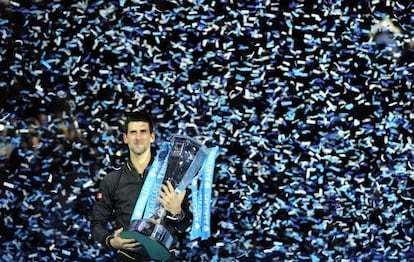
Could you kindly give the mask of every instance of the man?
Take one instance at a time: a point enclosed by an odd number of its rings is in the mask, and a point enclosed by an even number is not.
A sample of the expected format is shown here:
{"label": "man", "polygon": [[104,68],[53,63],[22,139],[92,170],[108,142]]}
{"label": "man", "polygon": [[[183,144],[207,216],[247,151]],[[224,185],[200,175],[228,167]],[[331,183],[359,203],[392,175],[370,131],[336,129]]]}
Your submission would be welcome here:
{"label": "man", "polygon": [[[128,115],[125,124],[125,132],[123,136],[124,143],[128,145],[129,151],[129,160],[120,170],[114,171],[105,176],[100,185],[99,192],[97,193],[91,216],[91,229],[92,237],[107,247],[117,250],[117,255],[118,261],[148,261],[149,259],[145,250],[141,245],[133,239],[125,239],[120,237],[122,230],[128,230],[130,223],[130,218],[156,152],[150,147],[155,140],[155,134],[153,130],[153,123],[151,117],[147,114],[143,112],[135,112]],[[186,191],[176,194],[172,185],[169,181],[167,184],[162,185],[159,196],[159,202],[167,212],[166,223],[167,227],[174,231],[176,230],[183,231],[190,225],[190,214],[188,210],[187,200],[183,201],[185,197]],[[114,218],[116,230],[113,234],[108,230],[108,225]]]}

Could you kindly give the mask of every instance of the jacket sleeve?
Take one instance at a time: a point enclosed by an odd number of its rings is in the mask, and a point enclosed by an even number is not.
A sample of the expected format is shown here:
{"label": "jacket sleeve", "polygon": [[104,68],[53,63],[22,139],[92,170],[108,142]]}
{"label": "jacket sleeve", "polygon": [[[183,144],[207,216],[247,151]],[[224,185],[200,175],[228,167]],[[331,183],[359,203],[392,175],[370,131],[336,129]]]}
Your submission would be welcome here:
{"label": "jacket sleeve", "polygon": [[108,174],[101,182],[97,193],[95,197],[94,203],[90,217],[90,222],[91,232],[92,238],[99,242],[107,247],[111,248],[109,241],[112,236],[112,232],[108,231],[108,226],[111,221],[112,216],[113,212],[113,207],[110,194],[112,189],[111,190],[112,180],[113,174],[111,175]]}

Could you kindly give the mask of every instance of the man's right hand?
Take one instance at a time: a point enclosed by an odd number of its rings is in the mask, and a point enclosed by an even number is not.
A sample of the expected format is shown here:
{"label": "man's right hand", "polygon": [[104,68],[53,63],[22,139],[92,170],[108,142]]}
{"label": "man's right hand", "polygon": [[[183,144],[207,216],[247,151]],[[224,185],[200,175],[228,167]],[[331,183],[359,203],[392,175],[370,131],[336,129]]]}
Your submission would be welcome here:
{"label": "man's right hand", "polygon": [[109,243],[113,248],[117,249],[121,249],[133,251],[137,249],[136,248],[140,246],[141,244],[134,239],[127,239],[121,238],[121,236],[120,235],[123,230],[123,228],[119,228],[121,229],[116,230],[114,234],[114,238],[110,239]]}

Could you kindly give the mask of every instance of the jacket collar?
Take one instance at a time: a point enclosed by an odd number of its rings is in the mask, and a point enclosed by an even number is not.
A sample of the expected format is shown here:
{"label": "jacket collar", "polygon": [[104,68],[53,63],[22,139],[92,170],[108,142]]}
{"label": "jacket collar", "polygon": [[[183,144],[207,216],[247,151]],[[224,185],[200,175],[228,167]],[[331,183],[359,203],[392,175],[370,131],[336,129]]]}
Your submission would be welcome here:
{"label": "jacket collar", "polygon": [[[154,159],[155,153],[156,155],[156,150],[153,148],[151,148],[151,159],[147,167],[145,168],[144,173],[144,178],[148,172],[148,171],[152,164]],[[126,166],[129,171],[135,171],[137,174],[138,172],[135,168],[130,159],[127,160]]]}

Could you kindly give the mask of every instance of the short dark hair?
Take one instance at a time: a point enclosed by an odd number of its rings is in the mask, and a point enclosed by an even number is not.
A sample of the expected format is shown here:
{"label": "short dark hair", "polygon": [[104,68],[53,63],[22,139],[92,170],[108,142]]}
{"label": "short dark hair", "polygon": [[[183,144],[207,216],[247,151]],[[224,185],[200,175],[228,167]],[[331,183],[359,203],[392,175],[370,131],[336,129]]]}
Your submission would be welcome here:
{"label": "short dark hair", "polygon": [[149,124],[150,133],[153,133],[153,121],[151,116],[149,113],[142,111],[138,111],[136,112],[132,112],[127,114],[125,123],[124,124],[124,132],[127,133],[128,131],[128,126],[130,122],[134,122],[139,121],[145,122]]}

